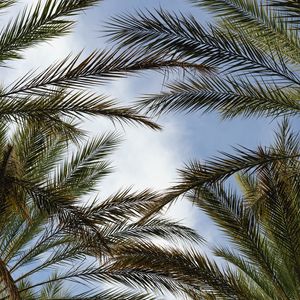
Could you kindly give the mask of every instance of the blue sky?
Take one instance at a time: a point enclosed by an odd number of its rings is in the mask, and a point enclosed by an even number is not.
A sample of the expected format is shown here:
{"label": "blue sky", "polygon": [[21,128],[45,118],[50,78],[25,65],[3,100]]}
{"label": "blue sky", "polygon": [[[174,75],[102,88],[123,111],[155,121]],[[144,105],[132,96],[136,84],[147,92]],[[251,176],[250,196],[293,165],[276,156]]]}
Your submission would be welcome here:
{"label": "blue sky", "polygon": [[[203,160],[217,154],[218,151],[231,151],[231,146],[242,145],[246,147],[254,147],[259,144],[268,145],[272,140],[272,129],[276,126],[276,122],[268,119],[239,119],[223,121],[214,113],[203,115],[201,112],[187,115],[183,114],[169,114],[157,120],[165,129],[161,132],[154,132],[148,129],[136,127],[117,128],[122,132],[124,140],[120,148],[112,157],[115,173],[105,180],[101,186],[99,194],[101,198],[131,185],[135,191],[146,188],[163,189],[175,182],[177,177],[176,169],[183,167],[185,162],[196,159]],[[103,36],[103,25],[110,17],[121,13],[132,12],[137,9],[146,9],[160,8],[192,14],[202,21],[210,20],[208,15],[193,6],[186,0],[104,0],[96,7],[87,11],[79,17],[79,23],[72,35],[37,47],[25,52],[26,59],[21,62],[11,64],[12,69],[5,70],[5,82],[9,82],[13,79],[24,74],[34,66],[39,68],[46,66],[71,53],[75,54],[84,49],[86,54],[93,50],[112,47]],[[144,93],[155,93],[162,90],[163,76],[152,71],[144,74],[116,81],[97,88],[97,92],[109,95],[125,105],[134,101]],[[195,228],[211,242],[219,240],[219,236],[208,219],[189,204],[184,201],[180,201],[169,211],[172,216]],[[83,123],[82,127],[86,129],[93,135],[106,130],[115,130],[109,121],[97,118],[92,118]],[[26,0],[22,2],[33,3],[33,0]]]}

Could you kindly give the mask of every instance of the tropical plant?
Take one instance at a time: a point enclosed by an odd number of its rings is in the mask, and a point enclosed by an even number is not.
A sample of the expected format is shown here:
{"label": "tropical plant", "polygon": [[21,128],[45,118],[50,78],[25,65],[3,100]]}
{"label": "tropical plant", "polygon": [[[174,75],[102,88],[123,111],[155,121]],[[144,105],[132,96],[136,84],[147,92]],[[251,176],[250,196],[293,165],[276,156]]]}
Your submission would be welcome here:
{"label": "tropical plant", "polygon": [[226,238],[226,242],[219,245],[216,240],[211,247],[212,253],[208,256],[197,250],[190,249],[180,250],[176,247],[172,249],[161,249],[155,246],[151,248],[145,246],[138,257],[127,249],[126,253],[121,252],[121,258],[119,265],[124,268],[137,268],[155,281],[156,274],[163,275],[168,279],[168,285],[158,284],[171,290],[175,295],[195,299],[291,299],[299,299],[300,269],[300,166],[299,162],[300,146],[300,136],[292,132],[288,125],[287,121],[283,121],[276,135],[275,143],[267,150],[290,159],[267,161],[255,167],[238,173],[237,178],[241,190],[237,192],[236,187],[230,187],[220,176],[207,181],[207,173],[218,168],[220,170],[235,159],[238,166],[242,160],[231,156],[229,160],[220,159],[216,162],[205,164],[196,163],[191,167],[182,171],[181,184],[175,188],[175,193],[183,186],[190,186],[193,181],[193,186],[186,195],[189,200],[207,214]]}
{"label": "tropical plant", "polygon": [[[167,53],[175,59],[191,64],[201,64],[211,69],[209,73],[190,73],[174,82],[166,85],[169,90],[154,94],[145,95],[137,104],[138,108],[157,115],[171,111],[185,111],[190,112],[200,110],[204,112],[216,111],[224,118],[232,118],[237,116],[250,117],[267,117],[298,116],[299,112],[300,71],[299,16],[300,9],[298,1],[216,0],[192,0],[194,4],[208,9],[218,16],[219,23],[205,26],[198,22],[196,18],[161,10],[146,13],[138,12],[134,15],[127,14],[115,17],[107,24],[107,33],[120,49],[129,48],[144,52],[146,57],[151,54],[164,58]],[[209,183],[226,178],[239,171],[255,168],[274,160],[289,159],[289,158],[260,147],[255,151],[243,148],[237,149],[237,155],[227,154],[225,158],[217,158],[209,162],[205,168],[197,162],[193,164],[184,171],[187,179],[184,184],[174,187],[172,192],[167,194],[158,206],[149,212],[148,216],[157,211],[173,200],[198,185]]]}
{"label": "tropical plant", "polygon": [[[156,193],[149,191],[134,193],[129,190],[120,191],[105,200],[93,194],[99,187],[100,181],[112,170],[106,158],[118,143],[118,137],[114,134],[101,135],[88,141],[81,141],[80,145],[75,146],[67,135],[50,132],[48,126],[41,127],[27,123],[19,126],[11,136],[5,126],[1,126],[0,137],[1,145],[0,150],[1,171],[0,252],[0,299],[23,300],[30,299],[153,299],[153,297],[137,290],[142,279],[137,270],[118,269],[115,256],[123,248],[147,247],[154,237],[168,241],[198,241],[199,237],[192,230],[173,222],[160,218],[156,218],[139,223],[139,219],[160,196]],[[113,289],[101,291],[102,282],[114,283]],[[66,288],[65,282],[76,282],[76,291]],[[121,288],[120,283],[127,283],[127,288]],[[93,201],[86,201],[91,197]]]}
{"label": "tropical plant", "polygon": [[[142,220],[146,220],[179,196],[185,196],[209,216],[228,239],[228,245],[213,246],[213,254],[223,259],[222,265],[193,249],[183,251],[176,248],[163,250],[153,247],[150,255],[145,248],[137,259],[128,251],[128,260],[124,260],[124,253],[119,264],[125,268],[137,266],[148,274],[164,274],[169,280],[167,288],[192,299],[299,299],[299,232],[300,226],[299,171],[299,137],[291,131],[285,119],[277,135],[275,144],[269,148],[260,146],[255,150],[240,148],[236,149],[236,154],[225,153],[204,163],[196,161],[180,171],[181,178],[178,184],[168,190],[159,204],[155,204]],[[170,13],[161,9],[154,12],[138,12],[134,15],[127,14],[115,17],[108,24],[107,32],[120,49],[128,48],[163,57],[167,54],[186,63],[202,64],[213,70],[211,74],[191,73],[167,85],[167,90],[158,94],[147,94],[137,104],[138,108],[157,115],[171,111],[217,111],[223,118],[263,116],[268,117],[299,116],[300,66],[299,22],[300,10],[299,1],[213,0],[192,0],[195,4],[210,9],[218,18],[218,24],[201,25],[196,18],[182,14]],[[231,188],[226,179],[237,173],[238,180],[242,188],[242,193]]]}
{"label": "tropical plant", "polygon": [[[9,85],[0,89],[0,174],[0,299],[153,299],[150,295],[129,288],[121,289],[117,284],[113,289],[102,291],[100,286],[87,292],[79,290],[68,292],[62,284],[68,281],[81,281],[85,283],[110,282],[135,285],[139,276],[134,270],[120,271],[115,267],[114,254],[122,245],[145,245],[154,237],[159,238],[195,240],[199,238],[192,230],[163,219],[154,219],[139,224],[137,220],[159,196],[155,193],[148,191],[133,193],[128,190],[120,192],[105,200],[96,197],[92,204],[84,205],[83,199],[96,191],[99,180],[109,173],[110,168],[105,158],[115,148],[118,138],[113,134],[102,135],[86,142],[82,131],[77,128],[76,121],[87,115],[99,115],[124,122],[139,123],[158,130],[159,126],[132,108],[115,106],[115,102],[102,95],[95,94],[83,90],[95,84],[102,84],[108,80],[144,69],[189,68],[206,71],[206,66],[192,65],[171,59],[163,62],[158,56],[150,55],[146,58],[137,52],[107,51],[95,51],[82,60],[79,54],[73,58],[65,58],[38,74],[31,72]],[[66,1],[38,0],[31,8],[27,8],[10,21],[0,32],[0,60],[2,68],[10,60],[21,59],[24,50],[41,42],[69,33],[74,24],[72,17],[79,12],[100,2],[96,0],[78,0]],[[9,0],[0,2],[0,10],[13,5],[16,1]],[[11,126],[13,121],[17,126]]]}
{"label": "tropical plant", "polygon": [[201,110],[205,112],[218,111],[223,118],[230,118],[237,116],[270,116],[299,115],[299,89],[300,85],[299,72],[300,47],[299,42],[299,18],[300,10],[298,1],[222,0],[192,0],[195,5],[207,8],[220,18],[218,24],[202,25],[195,17],[172,13],[162,10],[151,13],[138,12],[134,15],[124,14],[111,19],[107,26],[107,32],[120,48],[129,48],[144,51],[145,55],[153,54],[160,55],[162,59],[167,52],[175,59],[191,63],[201,63],[215,71],[211,76],[201,73],[189,75],[177,81],[167,84],[168,90],[158,94],[147,95],[140,100],[137,106],[155,114],[159,114],[171,111],[192,111]]}
{"label": "tropical plant", "polygon": [[[59,62],[46,68],[38,74],[31,71],[9,85],[0,89],[0,122],[6,122],[26,120],[51,123],[62,130],[71,131],[69,123],[64,122],[59,118],[62,116],[82,118],[86,115],[98,115],[121,120],[125,122],[137,122],[149,126],[154,129],[160,128],[147,118],[138,114],[136,110],[132,108],[117,107],[114,101],[110,100],[105,96],[96,94],[83,90],[95,84],[100,85],[112,79],[126,76],[126,74],[138,72],[142,69],[155,69],[160,70],[174,68],[194,68],[205,71],[209,69],[204,66],[185,63],[174,59],[163,60],[158,56],[150,55],[146,57],[137,52],[107,50],[99,50],[92,53],[82,60],[79,54],[74,57],[59,58]],[[37,44],[69,33],[75,23],[72,17],[81,11],[97,4],[101,0],[77,0],[65,1],[39,0],[30,8],[26,8],[15,17],[0,32],[0,62],[2,67],[10,60],[21,59],[24,50]],[[12,0],[1,1],[0,9],[6,8],[17,2]]]}

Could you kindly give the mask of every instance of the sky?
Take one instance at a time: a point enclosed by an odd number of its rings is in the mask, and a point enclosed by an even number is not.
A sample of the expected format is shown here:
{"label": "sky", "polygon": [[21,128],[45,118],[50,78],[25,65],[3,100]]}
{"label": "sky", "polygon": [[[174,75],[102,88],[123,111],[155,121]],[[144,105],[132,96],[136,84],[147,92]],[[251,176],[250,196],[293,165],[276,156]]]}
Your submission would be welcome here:
{"label": "sky", "polygon": [[[231,151],[231,146],[241,145],[252,148],[259,144],[268,145],[272,140],[272,131],[277,122],[267,119],[238,119],[223,121],[214,113],[203,115],[199,112],[191,114],[169,114],[157,120],[159,124],[163,126],[163,130],[159,132],[141,127],[134,126],[116,127],[122,133],[123,141],[120,147],[111,158],[115,171],[100,186],[99,197],[104,197],[121,189],[131,186],[133,190],[139,190],[147,188],[162,190],[175,183],[177,178],[177,169],[183,167],[185,163],[195,159],[203,160],[218,154],[218,151]],[[48,43],[44,43],[24,53],[26,59],[10,64],[11,69],[4,69],[2,80],[5,84],[33,69],[38,68],[40,69],[64,57],[70,53],[75,54],[84,49],[84,53],[88,53],[95,49],[106,49],[111,47],[103,33],[103,26],[110,16],[146,9],[161,8],[177,12],[192,13],[198,20],[207,21],[211,18],[198,8],[194,7],[186,0],[103,0],[98,6],[83,13],[78,19],[78,23],[73,34]],[[145,93],[156,93],[161,91],[163,87],[163,76],[157,73],[149,72],[142,75],[122,79],[97,88],[97,92],[105,94],[117,99],[123,105],[129,104]],[[169,210],[169,215],[185,224],[193,227],[211,243],[219,241],[220,236],[206,216],[199,212],[186,201],[179,201]],[[90,118],[82,124],[83,128],[89,131],[91,136],[110,130],[116,130],[110,122],[101,118]],[[17,9],[13,8],[10,14],[4,17],[9,18]],[[23,3],[33,3],[33,0],[23,0]]]}

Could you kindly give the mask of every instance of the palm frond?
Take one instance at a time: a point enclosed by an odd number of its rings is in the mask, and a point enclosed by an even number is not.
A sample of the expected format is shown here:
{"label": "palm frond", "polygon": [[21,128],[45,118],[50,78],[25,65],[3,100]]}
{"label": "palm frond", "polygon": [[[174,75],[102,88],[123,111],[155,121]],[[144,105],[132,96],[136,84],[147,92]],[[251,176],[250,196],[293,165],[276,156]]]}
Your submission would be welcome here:
{"label": "palm frond", "polygon": [[244,206],[242,200],[229,190],[217,185],[216,187],[202,188],[196,189],[196,196],[191,195],[191,200],[202,209],[211,217],[213,221],[217,223],[219,228],[223,231],[237,249],[239,251],[251,261],[257,268],[261,268],[266,275],[273,283],[277,290],[281,293],[285,292],[277,278],[276,269],[274,266],[276,265],[276,255],[270,251],[267,238],[263,234],[261,230],[260,225],[251,211]]}
{"label": "palm frond", "polygon": [[[22,12],[17,15],[15,19],[11,20],[7,26],[0,31],[0,63],[10,59],[21,58],[20,52],[29,47],[39,42],[44,41],[60,36],[69,32],[75,21],[65,19],[65,17],[71,16],[83,10],[96,4],[100,0],[82,0],[60,1],[54,1],[48,0],[44,3],[40,0],[39,0],[29,9],[27,8]],[[4,4],[8,4],[12,1],[5,1]]]}
{"label": "palm frond", "polygon": [[280,17],[284,18],[285,22],[289,23],[292,27],[293,28],[297,30],[299,29],[300,19],[300,2],[297,0],[268,0],[267,2],[269,6],[270,6],[276,9],[280,14],[279,18]]}
{"label": "palm frond", "polygon": [[1,1],[0,5],[0,9],[2,9],[12,6],[14,3],[15,5],[16,0],[4,0],[2,1]]}
{"label": "palm frond", "polygon": [[[262,297],[266,299],[276,299],[276,293],[272,283],[269,279],[262,275],[262,273],[258,271],[258,267],[250,261],[238,253],[236,253],[228,248],[224,247],[217,247],[214,249],[214,253],[217,257],[221,257],[229,263],[233,265],[239,269],[239,272],[243,272],[246,276],[248,285],[249,283],[248,290],[249,296],[251,293],[251,288],[250,280],[254,282],[251,282],[255,286],[252,286],[252,290],[256,291],[260,291]],[[235,276],[238,282],[240,278],[237,276]],[[242,278],[245,279],[244,275]],[[260,297],[257,298],[260,299]]]}
{"label": "palm frond", "polygon": [[[39,293],[39,299],[43,300],[54,299],[66,299],[71,298],[71,293],[66,290],[61,282],[51,282],[43,287]],[[53,277],[55,278],[55,273]]]}
{"label": "palm frond", "polygon": [[115,133],[110,133],[94,138],[76,151],[71,157],[66,159],[64,163],[59,167],[54,178],[54,187],[58,189],[60,188],[65,189],[69,196],[78,197],[83,195],[91,190],[100,179],[108,174],[111,170],[105,159],[115,149],[119,142],[119,138]]}
{"label": "palm frond", "polygon": [[110,222],[126,221],[130,217],[140,218],[154,203],[159,203],[161,195],[158,193],[150,190],[146,190],[138,192],[133,192],[129,189],[125,189],[127,190],[122,190],[104,200],[96,205],[92,205],[88,208],[86,208],[84,213],[101,224],[101,221]]}
{"label": "palm frond", "polygon": [[18,162],[18,166],[19,172],[22,172],[22,176],[28,180],[43,182],[48,178],[49,174],[60,161],[67,150],[68,144],[71,138],[69,135],[65,135],[63,131],[58,132],[52,129],[52,126],[43,124],[39,126],[34,122],[32,125],[29,121],[28,123],[23,123],[17,128],[12,137],[11,141],[14,146],[15,155]]}
{"label": "palm frond", "polygon": [[198,61],[207,66],[220,67],[223,72],[250,74],[254,74],[268,77],[273,76],[287,83],[299,85],[300,81],[296,74],[290,70],[283,57],[279,62],[274,60],[272,56],[262,51],[244,35],[236,35],[228,30],[221,30],[220,28],[212,26],[207,31],[195,18],[172,14],[160,9],[156,14],[150,13],[146,14],[137,12],[137,16],[129,15],[120,16],[113,18],[107,26],[107,31],[113,41],[117,41],[121,47],[130,47],[152,53],[158,54],[162,57],[168,53],[176,57]]}
{"label": "palm frond", "polygon": [[144,116],[138,114],[134,109],[125,107],[118,107],[114,101],[108,99],[104,96],[100,96],[93,94],[81,92],[76,93],[59,91],[53,91],[53,94],[49,96],[34,97],[30,96],[19,98],[0,98],[0,120],[3,122],[8,122],[15,121],[20,122],[26,120],[37,121],[41,120],[55,125],[60,123],[61,128],[67,128],[67,124],[63,124],[61,118],[64,117],[72,117],[81,118],[87,115],[92,116],[103,116],[111,119],[112,120],[118,120],[127,123],[136,123],[145,125],[153,129],[159,129],[159,126]]}
{"label": "palm frond", "polygon": [[149,241],[153,240],[153,238],[157,238],[169,243],[200,243],[205,240],[201,237],[192,229],[172,221],[161,219],[163,218],[153,218],[155,219],[148,220],[142,223],[138,223],[140,222],[129,224],[120,222],[114,226],[107,228],[103,228],[103,231],[112,244],[127,244],[133,241],[140,241],[141,243],[148,240]]}
{"label": "palm frond", "polygon": [[[271,48],[273,52],[280,51],[284,57],[290,57],[293,62],[299,63],[299,41],[297,33],[290,30],[285,21],[279,18],[278,13],[264,5],[263,2],[254,0],[219,0],[215,1],[209,0],[191,0],[191,2],[198,6],[206,8],[221,19],[220,26],[225,26],[234,30],[238,33],[245,31],[249,37],[269,52]],[[271,42],[276,39],[279,43],[280,40],[280,48],[279,50],[278,45]],[[227,23],[226,19],[231,21]]]}
{"label": "palm frond", "polygon": [[184,111],[191,112],[201,110],[204,112],[218,111],[223,118],[233,118],[237,116],[250,117],[271,116],[292,115],[300,113],[300,108],[298,100],[299,96],[297,92],[291,89],[283,89],[278,86],[256,82],[251,82],[246,79],[237,80],[231,77],[222,78],[217,76],[213,77],[202,77],[191,77],[183,81],[176,82],[167,86],[169,90],[156,95],[146,95],[137,103],[137,107],[157,115],[171,111]]}
{"label": "palm frond", "polygon": [[[218,295],[237,295],[226,278],[226,275],[222,273],[215,263],[212,262],[204,256],[194,251],[182,251],[174,249],[168,249],[155,246],[151,244],[123,246],[119,248],[119,252],[116,257],[116,261],[112,266],[118,270],[124,270],[133,268],[142,275],[139,281],[137,281],[139,285],[156,289],[158,285],[152,286],[151,281],[157,276],[162,278],[158,282],[162,288],[179,295],[184,295],[184,290],[188,289],[193,291],[205,292],[214,291]],[[145,280],[149,277],[149,282]]]}
{"label": "palm frond", "polygon": [[206,184],[211,184],[225,180],[231,176],[241,171],[253,171],[258,170],[264,166],[280,160],[295,159],[299,158],[299,154],[294,154],[290,156],[285,154],[277,153],[268,149],[259,146],[257,150],[252,150],[245,148],[235,148],[237,154],[233,155],[234,154],[222,153],[224,157],[215,157],[204,164],[196,161],[189,164],[185,169],[179,170],[181,177],[181,182],[169,189],[168,193],[160,199],[160,203],[154,203],[146,215],[146,219],[154,213],[159,211],[168,204],[186,193]]}
{"label": "palm frond", "polygon": [[113,50],[107,51],[103,50],[93,52],[83,60],[79,61],[80,54],[70,60],[68,57],[56,64],[49,67],[41,73],[33,76],[32,72],[18,80],[12,85],[1,93],[0,97],[15,97],[21,95],[32,95],[43,96],[57,91],[52,88],[57,87],[66,89],[85,88],[90,85],[101,84],[109,80],[124,77],[129,74],[137,73],[143,70],[188,69],[194,70],[198,72],[206,72],[211,71],[211,68],[201,64],[187,62],[184,60],[172,59],[170,55],[166,61],[159,56],[150,54],[146,56],[140,51],[132,51],[127,50],[123,51]]}

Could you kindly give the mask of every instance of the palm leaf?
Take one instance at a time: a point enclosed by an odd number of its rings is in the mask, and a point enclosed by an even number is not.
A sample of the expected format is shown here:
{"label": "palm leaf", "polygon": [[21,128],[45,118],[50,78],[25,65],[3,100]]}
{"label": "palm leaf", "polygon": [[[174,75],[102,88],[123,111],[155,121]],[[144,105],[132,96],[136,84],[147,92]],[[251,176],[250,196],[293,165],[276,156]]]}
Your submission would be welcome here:
{"label": "palm leaf", "polygon": [[16,81],[15,83],[1,93],[0,97],[16,97],[20,95],[32,95],[43,96],[48,94],[52,94],[56,92],[52,87],[66,88],[85,88],[90,85],[101,84],[112,79],[124,77],[131,73],[137,73],[143,70],[186,69],[190,69],[202,72],[207,72],[212,69],[201,64],[187,62],[183,60],[173,59],[169,56],[167,60],[163,60],[159,56],[150,54],[145,57],[142,52],[125,50],[125,51],[112,50],[108,51],[103,50],[93,52],[83,60],[79,61],[80,54],[71,60],[67,57],[58,63],[49,67],[41,73],[34,76],[30,73]]}
{"label": "palm leaf", "polygon": [[[257,43],[259,40],[259,46],[269,52],[271,48],[273,51],[279,51],[284,56],[290,57],[293,62],[299,63],[299,40],[297,34],[291,30],[284,20],[280,19],[277,12],[273,10],[259,1],[253,0],[219,0],[215,1],[209,0],[191,0],[191,2],[200,7],[206,8],[221,19],[220,25],[235,30],[237,34],[246,30],[247,36]],[[280,48],[271,41],[275,39],[280,42]],[[226,19],[231,21],[227,23]]]}
{"label": "palm leaf", "polygon": [[279,11],[280,15],[280,17],[283,17],[285,21],[286,22],[296,29],[299,29],[300,17],[300,4],[298,0],[268,0],[267,3],[272,7]]}
{"label": "palm leaf", "polygon": [[289,115],[299,114],[300,108],[298,98],[299,96],[297,92],[291,89],[284,90],[279,87],[246,80],[236,80],[231,77],[224,78],[220,77],[194,77],[167,85],[169,91],[163,92],[157,95],[146,95],[137,103],[137,107],[157,115],[171,111],[184,111],[191,112],[201,110],[204,112],[218,111],[223,118],[233,118],[237,116],[250,117]]}
{"label": "palm leaf", "polygon": [[[21,58],[20,52],[26,48],[34,45],[39,42],[48,40],[60,36],[69,32],[73,25],[74,21],[65,19],[65,17],[74,15],[82,10],[92,6],[99,2],[98,0],[82,0],[60,1],[54,1],[48,0],[44,3],[40,0],[38,0],[36,4],[30,9],[27,8],[22,12],[17,15],[15,19],[11,20],[6,27],[1,30],[0,35],[0,62],[11,59]],[[3,5],[5,6],[9,5],[13,1],[5,1]]]}
{"label": "palm leaf", "polygon": [[113,41],[117,41],[123,47],[131,47],[160,55],[162,57],[167,54],[171,54],[176,57],[198,61],[205,65],[222,68],[223,72],[250,74],[254,74],[268,77],[273,76],[279,78],[286,83],[299,85],[299,80],[296,74],[290,70],[288,66],[283,59],[277,62],[271,56],[262,51],[244,35],[237,35],[227,29],[223,30],[217,27],[210,26],[209,31],[199,24],[196,19],[192,17],[180,16],[161,10],[155,14],[151,13],[145,14],[136,12],[137,16],[127,15],[119,16],[112,19],[108,26],[107,31]]}

